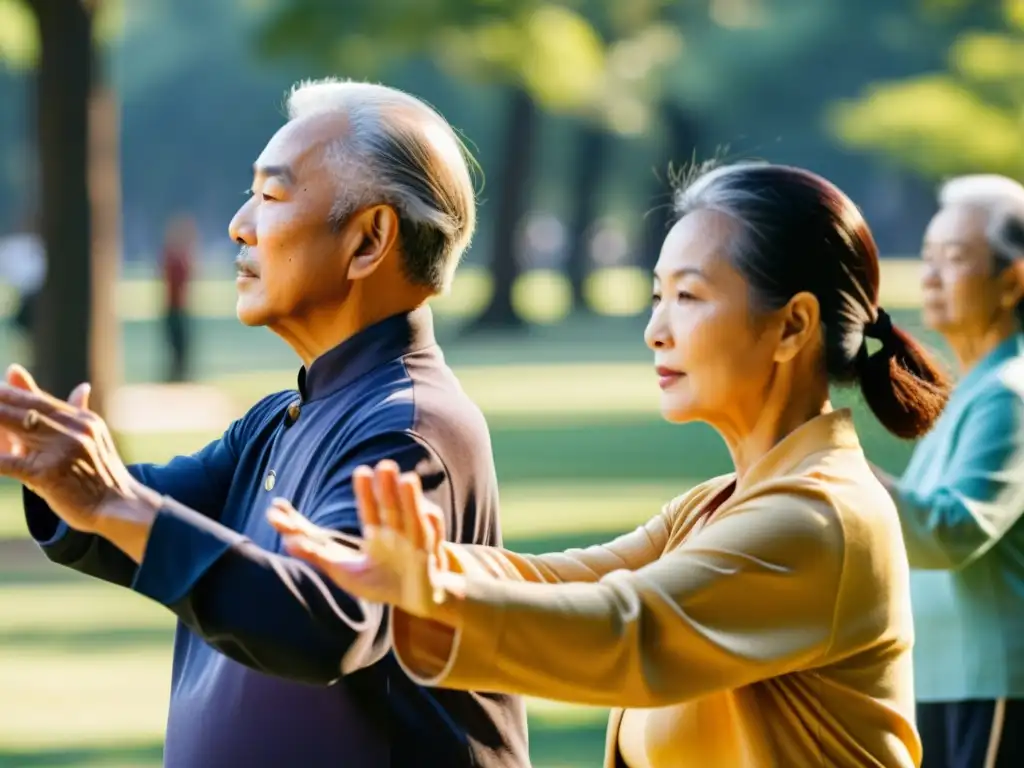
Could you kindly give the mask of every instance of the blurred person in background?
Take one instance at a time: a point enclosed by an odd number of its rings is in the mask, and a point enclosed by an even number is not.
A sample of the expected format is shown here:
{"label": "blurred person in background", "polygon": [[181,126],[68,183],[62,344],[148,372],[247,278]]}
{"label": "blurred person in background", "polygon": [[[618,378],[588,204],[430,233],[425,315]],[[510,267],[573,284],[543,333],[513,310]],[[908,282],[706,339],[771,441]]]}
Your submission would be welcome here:
{"label": "blurred person in background", "polygon": [[[949,384],[925,351],[878,307],[879,263],[871,233],[856,206],[834,185],[804,170],[761,164],[741,164],[709,171],[676,192],[677,221],[665,240],[654,274],[654,303],[646,334],[662,392],[662,414],[671,422],[707,421],[729,446],[736,473],[710,480],[670,502],[648,523],[606,545],[539,556],[441,543],[442,518],[420,492],[418,479],[389,463],[358,469],[356,480],[365,537],[360,549],[319,529],[282,500],[269,514],[290,551],[316,565],[351,593],[392,605],[393,645],[406,671],[421,683],[458,689],[481,688],[615,708],[607,735],[606,768],[756,768],[820,766],[910,768],[921,761],[921,744],[914,725],[909,568],[895,508],[862,452],[850,413],[830,406],[830,384],[858,386],[883,427],[905,438],[927,432],[945,404]],[[869,353],[868,337],[881,343]]]}
{"label": "blurred person in background", "polygon": [[170,221],[167,228],[161,258],[162,273],[165,289],[165,322],[169,355],[167,380],[171,382],[185,381],[190,374],[191,340],[188,312],[189,306],[189,286],[193,274],[198,236],[195,224],[190,216],[179,215]]}
{"label": "blurred person in background", "polygon": [[939,191],[940,208],[928,226],[923,243],[923,323],[943,336],[953,352],[961,377],[937,426],[919,442],[905,471],[899,480],[876,470],[896,501],[912,568],[912,592],[916,634],[914,657],[919,728],[924,742],[924,768],[984,768],[1024,766],[1024,525],[1020,521],[1024,506],[1024,284],[1013,265],[1024,258],[1024,187],[1006,177],[979,175],[952,179]]}
{"label": "blurred person in background", "polygon": [[19,357],[33,359],[32,335],[37,298],[44,284],[46,273],[46,259],[45,248],[34,217],[26,217],[18,231],[0,240],[0,280],[13,289],[16,303],[12,317],[13,326],[17,329],[22,347]]}
{"label": "blurred person in background", "polygon": [[0,472],[25,484],[24,506],[29,530],[51,561],[135,591],[164,605],[178,616],[164,759],[166,768],[403,767],[524,768],[529,765],[523,700],[500,694],[439,691],[417,685],[404,674],[390,650],[386,607],[353,598],[280,549],[280,538],[265,517],[274,496],[285,495],[327,531],[356,535],[360,530],[352,482],[354,467],[388,458],[420,476],[427,494],[441,508],[451,540],[467,544],[500,545],[496,478],[486,421],[448,368],[435,338],[429,299],[447,289],[476,224],[475,192],[465,149],[446,120],[415,97],[384,86],[327,80],[299,85],[288,96],[288,121],[270,140],[254,165],[251,194],[230,223],[230,237],[242,247],[237,262],[237,315],[245,325],[268,327],[288,343],[302,362],[296,389],[268,395],[200,452],[159,465],[123,466],[103,421],[88,409],[85,384],[65,403],[38,389],[25,370],[13,366],[0,396],[0,425],[11,438]]}

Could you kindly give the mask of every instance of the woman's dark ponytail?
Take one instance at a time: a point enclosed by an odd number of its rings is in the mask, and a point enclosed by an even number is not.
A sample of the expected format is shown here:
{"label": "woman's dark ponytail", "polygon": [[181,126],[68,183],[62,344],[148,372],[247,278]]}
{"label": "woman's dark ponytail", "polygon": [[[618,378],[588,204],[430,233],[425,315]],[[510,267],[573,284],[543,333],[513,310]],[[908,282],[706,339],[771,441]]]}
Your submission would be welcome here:
{"label": "woman's dark ponytail", "polygon": [[[865,340],[860,349],[856,362],[858,381],[865,400],[876,417],[889,432],[906,439],[919,437],[928,431],[940,415],[948,400],[951,387],[950,379],[932,355],[911,335],[894,325],[885,310],[879,307],[876,313],[876,319],[865,327]],[[867,345],[867,338],[874,338],[881,343],[881,348],[869,355]]]}

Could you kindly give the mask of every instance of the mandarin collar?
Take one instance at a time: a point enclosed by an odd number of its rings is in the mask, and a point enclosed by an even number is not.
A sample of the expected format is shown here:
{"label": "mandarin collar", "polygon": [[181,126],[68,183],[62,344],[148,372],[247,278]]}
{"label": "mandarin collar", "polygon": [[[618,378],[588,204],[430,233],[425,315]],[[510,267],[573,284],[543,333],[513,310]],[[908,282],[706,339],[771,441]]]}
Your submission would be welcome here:
{"label": "mandarin collar", "polygon": [[764,481],[790,473],[810,456],[823,451],[835,449],[860,449],[860,442],[854,425],[851,409],[841,408],[814,417],[789,433],[775,445],[751,467],[739,485],[744,489],[748,489]]}
{"label": "mandarin collar", "polygon": [[432,313],[429,307],[423,306],[410,312],[394,315],[364,329],[314,360],[309,367],[301,367],[298,376],[298,389],[303,401],[312,401],[328,396],[349,385],[371,370],[408,354],[436,345]]}
{"label": "mandarin collar", "polygon": [[968,371],[958,383],[954,392],[954,396],[962,392],[968,392],[978,383],[985,379],[987,374],[1000,364],[1013,357],[1021,355],[1024,348],[1024,334],[1015,333],[991,350]]}

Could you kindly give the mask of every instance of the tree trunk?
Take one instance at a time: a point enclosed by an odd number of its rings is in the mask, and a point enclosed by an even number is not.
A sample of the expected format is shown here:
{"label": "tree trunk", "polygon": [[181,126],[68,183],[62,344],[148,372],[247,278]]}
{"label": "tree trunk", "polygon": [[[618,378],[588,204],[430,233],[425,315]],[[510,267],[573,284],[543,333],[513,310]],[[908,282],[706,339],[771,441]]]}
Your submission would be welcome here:
{"label": "tree trunk", "polygon": [[34,0],[31,5],[37,18],[41,48],[36,90],[37,146],[39,152],[42,236],[47,256],[47,277],[39,298],[35,335],[36,378],[42,387],[63,398],[90,374],[88,355],[91,320],[91,221],[87,173],[92,52],[91,15],[80,0]]}
{"label": "tree trunk", "polygon": [[569,250],[566,268],[572,291],[573,309],[578,312],[587,312],[591,310],[586,297],[586,280],[592,268],[589,247],[589,236],[597,218],[601,195],[601,183],[605,173],[610,147],[607,133],[600,128],[585,122],[577,130],[573,173],[570,192],[572,207],[569,223]]}
{"label": "tree trunk", "polygon": [[93,101],[95,66],[92,32],[92,3],[75,0],[30,0],[39,28],[40,56],[35,93],[41,198],[41,225],[47,260],[47,277],[40,294],[34,331],[35,376],[41,387],[63,398],[80,382],[90,380],[94,385],[93,407],[101,412],[117,372],[111,364],[119,337],[114,296],[117,268],[119,186],[116,145],[116,106],[107,94]]}
{"label": "tree trunk", "polygon": [[503,159],[500,175],[500,192],[494,231],[491,269],[493,292],[488,306],[472,325],[470,330],[511,329],[522,327],[525,323],[515,310],[512,299],[513,287],[521,272],[518,250],[517,229],[527,210],[527,199],[532,173],[532,158],[539,117],[536,105],[528,93],[522,88],[515,88],[511,93]]}
{"label": "tree trunk", "polygon": [[92,300],[89,353],[89,380],[92,385],[92,409],[104,412],[115,389],[121,382],[121,330],[117,309],[117,287],[120,274],[121,252],[121,188],[119,147],[120,109],[118,100],[97,63],[94,73],[90,119],[91,130],[88,175],[91,196],[92,242],[91,296]]}

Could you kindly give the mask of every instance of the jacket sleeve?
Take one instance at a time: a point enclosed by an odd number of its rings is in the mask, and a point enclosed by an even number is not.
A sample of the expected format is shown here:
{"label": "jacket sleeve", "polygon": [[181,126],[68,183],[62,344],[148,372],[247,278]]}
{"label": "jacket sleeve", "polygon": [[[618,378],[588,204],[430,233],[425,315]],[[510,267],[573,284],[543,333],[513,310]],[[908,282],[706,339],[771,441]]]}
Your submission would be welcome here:
{"label": "jacket sleeve", "polygon": [[970,406],[965,415],[943,483],[930,493],[922,495],[911,488],[898,487],[893,495],[898,509],[911,567],[927,569],[958,569],[970,564],[997,543],[1024,513],[1024,402],[1017,393],[1002,388]]}
{"label": "jacket sleeve", "polygon": [[[139,481],[163,495],[179,499],[206,517],[216,519],[224,505],[237,462],[238,438],[242,423],[236,422],[225,434],[195,454],[177,457],[164,465],[146,464],[129,466],[129,471]],[[135,578],[137,564],[113,544],[98,536],[70,529],[49,507],[45,501],[28,489],[23,488],[23,506],[29,531],[46,556],[53,562],[94,577],[127,588]]]}
{"label": "jacket sleeve", "polygon": [[[380,659],[390,647],[383,606],[353,599],[302,561],[274,551],[267,551],[241,535],[179,502],[168,499],[156,518],[133,585],[135,590],[168,607],[198,636],[229,657],[260,671],[315,684],[326,684]],[[361,533],[350,475],[357,466],[391,458],[405,471],[418,471],[428,497],[448,511],[452,505],[448,476],[434,451],[410,432],[389,432],[372,437],[344,455],[330,473],[312,508],[299,510],[324,529],[355,535]]]}
{"label": "jacket sleeve", "polygon": [[444,543],[443,548],[449,570],[474,576],[540,583],[593,582],[616,570],[636,570],[656,560],[661,554],[668,540],[671,528],[671,505],[666,505],[662,512],[642,526],[605,544],[562,552],[538,555],[520,554],[499,548],[468,544]]}
{"label": "jacket sleeve", "polygon": [[684,544],[635,571],[616,570],[591,583],[536,583],[467,575],[467,597],[453,602],[462,623],[449,641],[435,622],[418,620],[394,609],[393,643],[401,664],[416,682],[450,688],[516,693],[598,706],[659,707],[799,670],[822,659],[831,645],[836,596],[842,572],[844,540],[837,514],[829,504],[803,495],[780,495],[734,508],[689,537]]}

